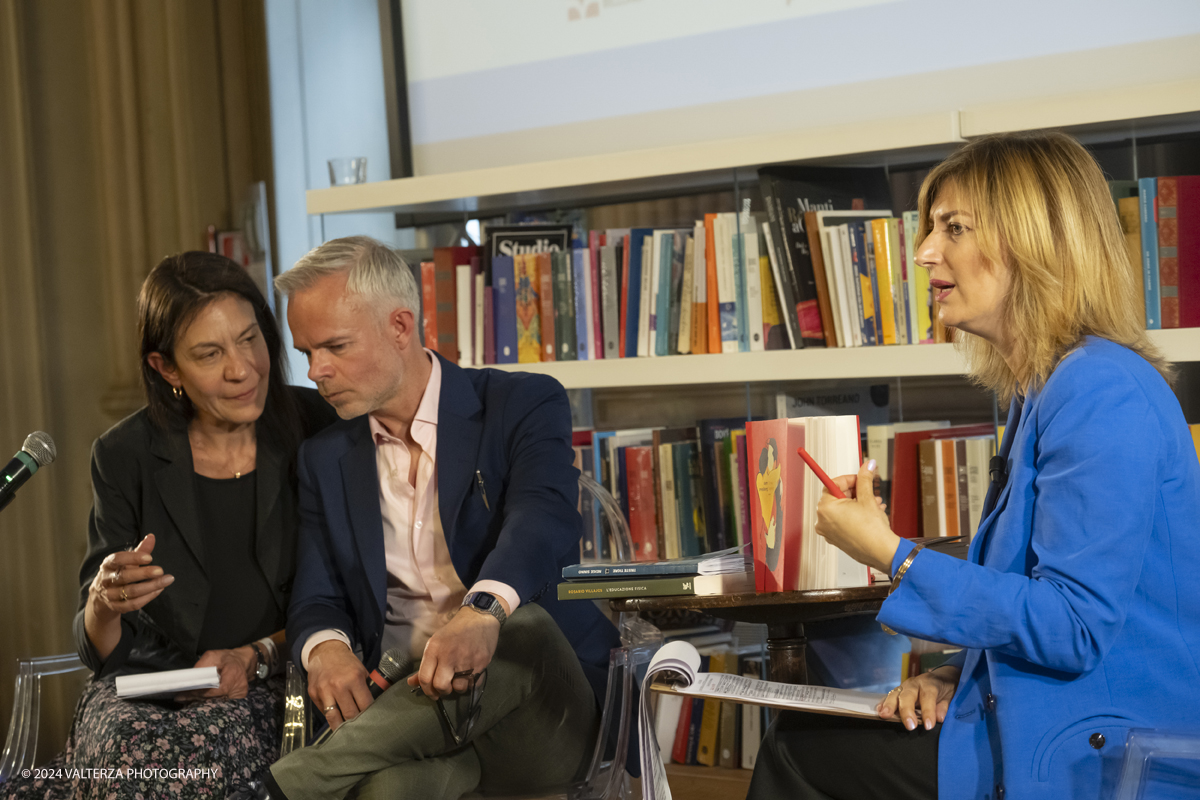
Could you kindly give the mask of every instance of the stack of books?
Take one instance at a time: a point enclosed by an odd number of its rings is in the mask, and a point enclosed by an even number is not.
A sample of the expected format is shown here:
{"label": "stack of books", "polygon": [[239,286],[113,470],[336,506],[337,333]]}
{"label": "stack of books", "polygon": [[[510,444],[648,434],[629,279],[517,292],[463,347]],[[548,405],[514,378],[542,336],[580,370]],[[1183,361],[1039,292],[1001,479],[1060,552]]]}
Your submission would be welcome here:
{"label": "stack of books", "polygon": [[705,596],[754,592],[754,567],[748,545],[708,555],[653,562],[584,563],[564,568],[562,574],[564,581],[558,585],[558,599],[606,599],[682,595]]}

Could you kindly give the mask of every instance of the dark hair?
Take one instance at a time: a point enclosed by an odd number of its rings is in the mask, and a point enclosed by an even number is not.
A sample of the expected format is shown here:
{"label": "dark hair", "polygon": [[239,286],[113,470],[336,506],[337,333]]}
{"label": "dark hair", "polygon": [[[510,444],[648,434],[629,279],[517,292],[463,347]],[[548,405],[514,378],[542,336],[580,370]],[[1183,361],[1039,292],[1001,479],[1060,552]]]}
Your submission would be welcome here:
{"label": "dark hair", "polygon": [[165,258],[154,267],[142,285],[138,300],[138,321],[141,344],[141,372],[150,420],[161,428],[184,426],[195,416],[195,409],[188,396],[175,400],[170,384],[149,364],[148,355],[156,352],[173,365],[176,340],[199,312],[221,296],[233,295],[250,302],[267,347],[270,359],[266,404],[257,430],[290,455],[294,453],[302,438],[300,414],[294,399],[286,387],[287,375],[279,329],[258,287],[243,268],[223,255],[200,251],[189,251]]}
{"label": "dark hair", "polygon": [[769,438],[766,442],[761,450],[759,460],[759,472],[765,472],[769,463],[769,450],[774,450],[776,459],[778,462],[778,448],[775,438]]}

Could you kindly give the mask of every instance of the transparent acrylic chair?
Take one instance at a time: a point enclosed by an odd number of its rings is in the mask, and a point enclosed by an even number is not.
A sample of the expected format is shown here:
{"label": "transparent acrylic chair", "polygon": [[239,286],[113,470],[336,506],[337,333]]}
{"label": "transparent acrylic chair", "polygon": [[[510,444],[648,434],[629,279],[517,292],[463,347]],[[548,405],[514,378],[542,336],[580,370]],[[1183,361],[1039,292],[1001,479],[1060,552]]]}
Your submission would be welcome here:
{"label": "transparent acrylic chair", "polygon": [[1200,794],[1200,730],[1188,732],[1161,731],[1154,729],[1131,729],[1127,736],[1122,770],[1113,800],[1165,800],[1169,798],[1193,798]]}
{"label": "transparent acrylic chair", "polygon": [[[627,797],[629,782],[626,770],[631,731],[637,710],[634,704],[636,689],[652,656],[662,644],[661,632],[631,614],[622,614],[618,621],[623,645],[610,651],[608,679],[597,740],[590,765],[583,780],[548,793],[521,796],[520,800],[617,800]],[[610,543],[614,561],[632,560],[632,542],[628,526],[618,504],[609,492],[590,477],[583,475],[579,478],[580,494],[580,512],[586,522],[585,527],[597,526]],[[288,663],[282,755],[304,746],[310,736],[313,719],[303,678],[299,669]],[[509,795],[506,800],[519,800]]]}
{"label": "transparent acrylic chair", "polygon": [[87,669],[75,654],[62,655],[19,660],[15,684],[13,709],[8,735],[0,762],[0,784],[4,783],[13,775],[34,767],[37,750],[41,692],[41,679],[46,676],[63,674]]}

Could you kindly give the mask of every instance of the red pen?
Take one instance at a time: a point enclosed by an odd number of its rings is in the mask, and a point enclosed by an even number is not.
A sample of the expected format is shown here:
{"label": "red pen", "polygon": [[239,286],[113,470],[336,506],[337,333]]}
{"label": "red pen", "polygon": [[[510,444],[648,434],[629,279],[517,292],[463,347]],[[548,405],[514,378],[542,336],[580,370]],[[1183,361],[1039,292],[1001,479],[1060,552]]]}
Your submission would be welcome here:
{"label": "red pen", "polygon": [[812,456],[802,447],[799,447],[798,453],[833,496],[839,499],[848,499],[844,493],[829,477],[823,470]]}

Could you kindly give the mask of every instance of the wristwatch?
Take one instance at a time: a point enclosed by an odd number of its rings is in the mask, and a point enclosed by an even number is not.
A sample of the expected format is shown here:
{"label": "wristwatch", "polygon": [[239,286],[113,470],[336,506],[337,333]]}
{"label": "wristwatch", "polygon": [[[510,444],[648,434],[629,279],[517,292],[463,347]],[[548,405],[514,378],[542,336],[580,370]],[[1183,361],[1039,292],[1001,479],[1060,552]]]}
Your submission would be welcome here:
{"label": "wristwatch", "polygon": [[267,656],[265,649],[259,642],[255,641],[250,644],[256,654],[257,665],[255,669],[255,675],[258,679],[262,680],[267,678],[270,672]]}
{"label": "wristwatch", "polygon": [[472,592],[465,595],[462,605],[483,613],[489,614],[498,620],[501,625],[505,623],[507,616],[500,601],[492,594],[485,592]]}

